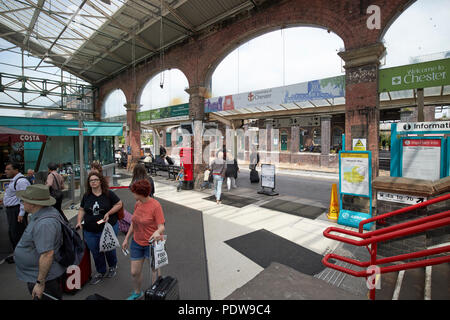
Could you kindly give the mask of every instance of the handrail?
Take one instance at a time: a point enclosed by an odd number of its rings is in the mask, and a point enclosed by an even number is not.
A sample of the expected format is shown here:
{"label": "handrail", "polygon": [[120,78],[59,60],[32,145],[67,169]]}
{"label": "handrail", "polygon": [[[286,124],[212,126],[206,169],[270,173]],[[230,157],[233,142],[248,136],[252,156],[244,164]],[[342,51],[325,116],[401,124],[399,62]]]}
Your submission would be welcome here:
{"label": "handrail", "polygon": [[359,223],[359,232],[363,232],[363,227],[365,224],[380,220],[400,214],[415,210],[424,207],[428,206],[435,203],[447,200],[450,200],[450,193],[433,199],[431,199],[415,205],[403,208],[384,214],[368,219],[364,220]]}
{"label": "handrail", "polygon": [[[329,227],[323,233],[325,237],[353,245],[358,246],[367,246],[370,254],[370,261],[363,262],[334,254],[328,254],[322,259],[322,263],[326,266],[351,275],[357,277],[368,277],[374,274],[374,270],[367,270],[369,266],[376,266],[411,259],[422,258],[443,253],[450,252],[450,245],[385,258],[377,259],[377,243],[389,240],[410,235],[445,226],[450,225],[450,210],[445,211],[440,213],[395,225],[381,229],[363,233],[362,230],[364,224],[383,219],[424,207],[428,206],[432,204],[450,199],[450,194],[448,194],[437,198],[426,201],[422,203],[388,213],[369,219],[362,221],[359,225],[359,232],[344,229],[335,227]],[[377,272],[381,274],[390,272],[434,265],[443,263],[450,262],[450,255],[427,259],[378,268]],[[366,268],[366,270],[358,271],[333,264],[329,261],[330,259],[339,260],[361,268]],[[375,300],[375,288],[370,288],[370,299]],[[357,240],[342,236],[345,235],[361,239]],[[331,234],[333,233],[339,233],[343,235]]]}

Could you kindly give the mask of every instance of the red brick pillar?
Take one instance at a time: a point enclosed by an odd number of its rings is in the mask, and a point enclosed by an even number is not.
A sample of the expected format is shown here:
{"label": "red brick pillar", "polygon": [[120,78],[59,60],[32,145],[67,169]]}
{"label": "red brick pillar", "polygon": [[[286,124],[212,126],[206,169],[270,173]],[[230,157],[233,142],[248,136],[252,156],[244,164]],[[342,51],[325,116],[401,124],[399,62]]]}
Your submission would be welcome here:
{"label": "red brick pillar", "polygon": [[191,144],[193,148],[194,156],[194,188],[199,189],[201,184],[203,181],[203,173],[207,164],[202,157],[206,146],[203,140],[203,123],[205,115],[204,111],[205,97],[207,94],[207,88],[199,86],[194,86],[184,90],[190,95],[189,100],[189,115],[193,122],[193,139],[191,139]]}
{"label": "red brick pillar", "polygon": [[367,140],[367,149],[372,151],[372,166],[373,178],[378,177],[379,139],[379,121],[380,119],[378,85],[379,61],[385,50],[384,44],[376,43],[376,44],[339,53],[339,56],[345,61],[346,79],[346,109],[345,120],[346,150],[352,150],[352,139],[361,138]]}
{"label": "red brick pillar", "polygon": [[129,103],[124,105],[127,111],[127,131],[126,142],[127,146],[131,146],[131,156],[128,156],[129,164],[128,168],[133,168],[140,158],[140,152],[141,144],[140,140],[141,138],[140,127],[140,123],[136,121],[136,113],[138,109],[138,105],[133,103]]}

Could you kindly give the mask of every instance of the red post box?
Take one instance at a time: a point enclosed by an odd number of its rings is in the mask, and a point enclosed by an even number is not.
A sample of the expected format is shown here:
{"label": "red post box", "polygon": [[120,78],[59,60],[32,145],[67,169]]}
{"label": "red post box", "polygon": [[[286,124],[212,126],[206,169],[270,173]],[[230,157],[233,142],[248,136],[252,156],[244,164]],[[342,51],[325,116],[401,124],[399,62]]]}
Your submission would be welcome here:
{"label": "red post box", "polygon": [[193,156],[193,148],[185,147],[181,148],[180,149],[180,154],[179,152],[180,160],[180,166],[184,166],[184,179],[182,187],[182,189],[189,190],[193,189],[194,187],[194,176],[193,169],[194,165]]}

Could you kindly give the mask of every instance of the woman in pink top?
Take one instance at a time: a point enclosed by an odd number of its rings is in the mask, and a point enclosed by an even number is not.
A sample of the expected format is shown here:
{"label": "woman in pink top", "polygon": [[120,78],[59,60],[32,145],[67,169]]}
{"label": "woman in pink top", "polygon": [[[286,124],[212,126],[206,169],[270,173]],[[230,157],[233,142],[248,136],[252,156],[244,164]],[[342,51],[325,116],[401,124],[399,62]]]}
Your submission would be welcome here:
{"label": "woman in pink top", "polygon": [[[151,186],[148,180],[139,180],[131,185],[131,190],[136,200],[136,203],[131,225],[122,245],[122,249],[125,250],[130,246],[131,266],[131,274],[133,279],[134,291],[126,300],[135,300],[140,298],[144,295],[141,290],[142,280],[142,271],[145,258],[151,259],[150,254],[150,248],[149,241],[153,239],[157,241],[162,240],[163,233],[165,229],[164,226],[165,220],[162,208],[158,201],[150,197]],[[156,281],[157,273],[153,269],[152,282]],[[130,244],[129,240],[132,233],[134,235]]]}

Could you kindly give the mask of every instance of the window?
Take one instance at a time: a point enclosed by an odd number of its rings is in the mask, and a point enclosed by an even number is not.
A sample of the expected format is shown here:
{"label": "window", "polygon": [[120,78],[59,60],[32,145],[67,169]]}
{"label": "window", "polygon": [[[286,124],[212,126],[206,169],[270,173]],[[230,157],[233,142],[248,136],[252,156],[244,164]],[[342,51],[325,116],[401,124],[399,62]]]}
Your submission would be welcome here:
{"label": "window", "polygon": [[320,146],[321,144],[321,129],[317,129],[319,128],[313,130],[313,139],[314,145],[316,145]]}

